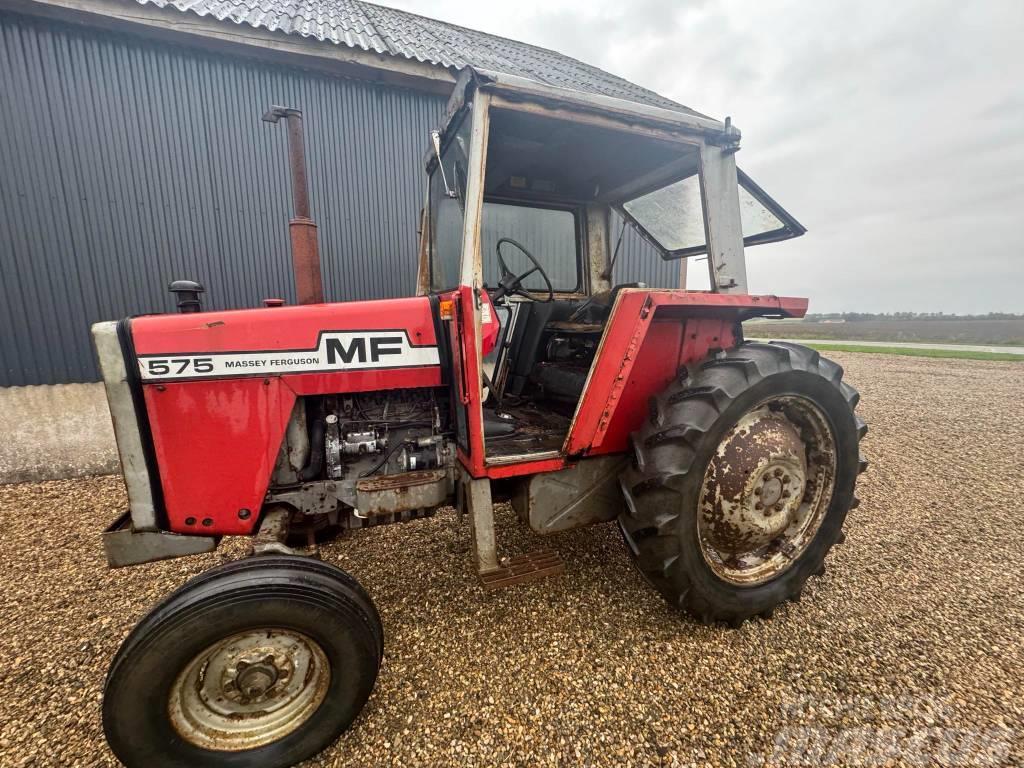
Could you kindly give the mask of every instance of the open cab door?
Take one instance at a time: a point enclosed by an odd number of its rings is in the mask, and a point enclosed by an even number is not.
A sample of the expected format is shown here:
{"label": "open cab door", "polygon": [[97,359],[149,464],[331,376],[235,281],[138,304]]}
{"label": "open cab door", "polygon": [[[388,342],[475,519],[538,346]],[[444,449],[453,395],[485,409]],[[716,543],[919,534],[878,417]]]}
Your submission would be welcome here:
{"label": "open cab door", "polygon": [[428,205],[421,245],[420,291],[436,297],[438,318],[451,355],[451,420],[456,444],[458,475],[457,505],[469,518],[476,570],[485,587],[493,588],[551,575],[564,569],[561,560],[547,551],[498,560],[490,480],[487,473],[484,438],[483,405],[484,387],[483,358],[498,338],[498,316],[484,286],[481,256],[485,158],[487,151],[490,93],[466,88],[468,80],[464,79],[449,103],[447,130],[434,136],[429,165]]}
{"label": "open cab door", "polygon": [[421,242],[420,291],[437,296],[437,311],[447,339],[451,363],[452,419],[460,463],[472,474],[483,473],[483,446],[481,396],[482,320],[493,323],[494,315],[482,289],[482,278],[474,255],[479,248],[479,233],[482,204],[482,179],[486,140],[487,94],[474,93],[471,101],[456,105],[444,131],[433,133],[427,164],[429,177],[427,206]]}

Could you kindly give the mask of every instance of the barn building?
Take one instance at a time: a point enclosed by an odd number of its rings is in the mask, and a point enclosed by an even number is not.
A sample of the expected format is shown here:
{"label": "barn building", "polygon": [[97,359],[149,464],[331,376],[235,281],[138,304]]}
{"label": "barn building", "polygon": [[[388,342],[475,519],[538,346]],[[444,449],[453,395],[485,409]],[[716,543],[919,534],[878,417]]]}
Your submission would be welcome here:
{"label": "barn building", "polygon": [[[284,131],[259,120],[272,103],[304,110],[313,217],[318,222],[326,298],[338,301],[408,295],[415,285],[418,219],[425,189],[424,154],[458,74],[467,65],[671,109],[687,109],[628,81],[553,51],[355,0],[0,0],[0,108],[6,117],[0,136],[0,411],[0,481],[112,470],[117,464],[100,386],[92,349],[88,328],[96,321],[174,308],[166,288],[171,279],[196,279],[205,285],[207,308],[255,307],[266,297],[294,298],[287,225],[291,210]],[[678,264],[663,261],[630,229],[625,230],[616,276],[665,287],[678,285]]]}
{"label": "barn building", "polygon": [[[468,65],[668,108],[680,106],[622,79],[558,53],[357,0],[261,0],[254,5],[237,0],[1,0],[0,5],[0,56],[5,74],[0,92],[6,127],[0,134],[0,250],[3,254],[2,306],[8,331],[0,339],[0,386],[98,381],[87,329],[94,321],[173,308],[165,286],[175,278],[197,279],[207,287],[210,308],[245,307],[293,291],[286,228],[290,207],[284,135],[259,119],[271,103],[304,110],[314,219],[318,222],[327,297],[337,301],[407,295],[414,287],[418,216],[424,194],[423,156],[459,70]],[[621,265],[649,283],[677,285],[677,266],[639,256],[643,242],[630,233]]]}

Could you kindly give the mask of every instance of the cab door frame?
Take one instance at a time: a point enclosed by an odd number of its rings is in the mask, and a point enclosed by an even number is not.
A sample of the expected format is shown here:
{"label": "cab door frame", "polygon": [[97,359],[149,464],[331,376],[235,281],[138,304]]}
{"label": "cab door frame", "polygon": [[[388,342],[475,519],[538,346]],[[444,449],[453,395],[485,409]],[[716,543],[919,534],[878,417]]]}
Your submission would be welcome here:
{"label": "cab door frame", "polygon": [[469,102],[471,127],[463,223],[463,234],[459,284],[454,293],[454,310],[452,320],[452,354],[458,368],[459,376],[453,376],[453,385],[465,412],[468,445],[457,444],[458,459],[473,477],[485,477],[485,455],[483,429],[482,396],[483,385],[482,368],[481,294],[483,283],[481,249],[481,232],[489,123],[490,94],[476,89]]}

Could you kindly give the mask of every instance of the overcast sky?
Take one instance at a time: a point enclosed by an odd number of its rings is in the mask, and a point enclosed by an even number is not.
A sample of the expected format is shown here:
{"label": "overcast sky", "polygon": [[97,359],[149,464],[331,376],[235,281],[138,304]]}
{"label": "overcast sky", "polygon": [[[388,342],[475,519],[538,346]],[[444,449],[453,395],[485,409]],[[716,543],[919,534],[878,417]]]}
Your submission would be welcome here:
{"label": "overcast sky", "polygon": [[890,0],[886,2],[701,0],[639,2],[536,0],[468,4],[454,0],[382,0],[384,4],[553,49],[596,65],[716,118],[731,115],[743,134],[739,165],[810,230],[799,240],[748,249],[751,291],[811,296],[811,311],[867,311],[1024,312],[1024,22],[1024,0]]}

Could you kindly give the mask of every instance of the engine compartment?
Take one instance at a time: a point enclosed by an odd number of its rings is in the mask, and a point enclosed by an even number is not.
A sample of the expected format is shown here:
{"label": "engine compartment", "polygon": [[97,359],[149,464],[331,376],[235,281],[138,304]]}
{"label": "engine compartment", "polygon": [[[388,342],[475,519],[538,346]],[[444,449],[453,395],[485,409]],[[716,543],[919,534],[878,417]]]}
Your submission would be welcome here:
{"label": "engine compartment", "polygon": [[[450,389],[440,387],[386,390],[299,398],[294,406],[274,468],[265,504],[282,505],[303,516],[329,520],[331,524],[352,529],[426,516],[454,495],[456,453]],[[488,380],[483,413],[486,455],[490,460],[556,451],[562,446],[600,344],[611,300],[593,299],[509,303],[494,357],[494,380]]]}
{"label": "engine compartment", "polygon": [[327,516],[330,524],[350,529],[388,522],[398,522],[432,514],[433,507],[447,499],[454,486],[453,470],[454,450],[449,439],[448,390],[426,388],[300,398],[294,406],[272,475],[266,503],[286,506],[302,516]]}

